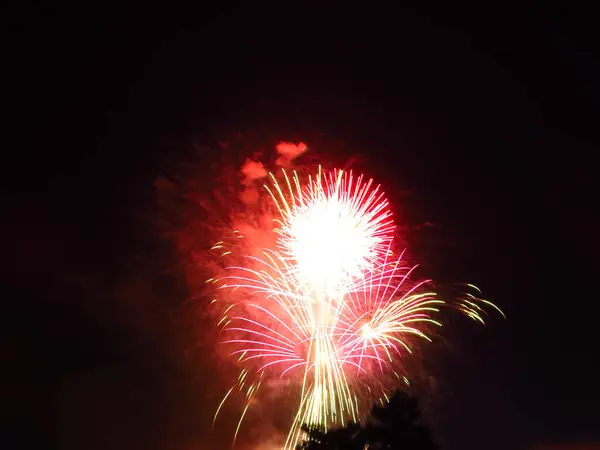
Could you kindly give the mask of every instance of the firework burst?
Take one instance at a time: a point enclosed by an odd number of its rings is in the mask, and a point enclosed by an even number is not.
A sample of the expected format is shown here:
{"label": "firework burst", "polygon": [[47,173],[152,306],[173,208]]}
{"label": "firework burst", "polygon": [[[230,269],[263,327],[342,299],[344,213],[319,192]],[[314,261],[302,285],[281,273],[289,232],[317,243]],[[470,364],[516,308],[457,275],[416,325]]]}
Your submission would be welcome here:
{"label": "firework burst", "polygon": [[[441,323],[434,319],[442,302],[425,288],[429,280],[415,282],[411,276],[415,267],[405,263],[403,255],[394,255],[393,248],[394,222],[385,195],[373,181],[339,170],[324,172],[320,169],[303,184],[295,172],[290,175],[283,170],[280,177],[270,174],[270,183],[265,186],[275,213],[274,224],[275,244],[258,254],[244,257],[241,264],[228,266],[228,275],[208,281],[217,285],[224,302],[233,297],[244,300],[229,303],[219,322],[224,343],[242,368],[236,384],[229,390],[216,412],[215,419],[224,402],[236,390],[244,392],[246,403],[236,430],[236,435],[250,405],[264,382],[277,377],[289,379],[299,387],[300,399],[284,448],[293,448],[301,437],[300,426],[307,422],[326,427],[360,419],[360,400],[364,391],[374,397],[386,395],[383,380],[391,374],[400,379],[397,369],[404,355],[411,352],[412,337],[429,340],[426,330]],[[494,305],[473,294],[467,294],[456,305],[465,315],[483,323],[484,307]],[[232,254],[223,241],[212,248],[225,258]],[[238,232],[234,232],[236,240],[244,237]]]}

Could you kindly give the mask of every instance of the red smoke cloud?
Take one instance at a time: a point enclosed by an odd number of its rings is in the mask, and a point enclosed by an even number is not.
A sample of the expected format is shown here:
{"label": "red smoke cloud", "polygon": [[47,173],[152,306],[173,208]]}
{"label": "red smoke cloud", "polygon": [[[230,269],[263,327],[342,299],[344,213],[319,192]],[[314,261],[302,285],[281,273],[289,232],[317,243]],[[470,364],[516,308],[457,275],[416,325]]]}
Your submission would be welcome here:
{"label": "red smoke cloud", "polygon": [[307,150],[307,146],[302,141],[297,144],[286,142],[281,142],[276,146],[276,150],[279,156],[276,162],[277,165],[283,167],[287,167],[292,161],[303,153]]}
{"label": "red smoke cloud", "polygon": [[248,159],[247,158],[241,168],[241,172],[244,177],[242,183],[246,188],[240,193],[240,199],[245,205],[255,204],[259,198],[259,193],[256,186],[253,181],[266,177],[268,173],[264,166],[261,162]]}
{"label": "red smoke cloud", "polygon": [[244,176],[244,184],[248,185],[247,184],[251,181],[265,177],[269,174],[262,163],[248,159],[247,159],[243,165],[241,171]]}
{"label": "red smoke cloud", "polygon": [[[242,184],[245,186],[239,197],[242,202],[247,205],[257,204],[259,197],[258,187],[253,182],[267,176],[268,172],[265,168],[262,162],[253,160],[248,158],[241,167],[241,172],[243,176]],[[293,160],[305,152],[308,147],[302,141],[296,144],[289,142],[279,142],[275,147],[278,157],[276,161],[276,165],[285,168],[290,166]]]}

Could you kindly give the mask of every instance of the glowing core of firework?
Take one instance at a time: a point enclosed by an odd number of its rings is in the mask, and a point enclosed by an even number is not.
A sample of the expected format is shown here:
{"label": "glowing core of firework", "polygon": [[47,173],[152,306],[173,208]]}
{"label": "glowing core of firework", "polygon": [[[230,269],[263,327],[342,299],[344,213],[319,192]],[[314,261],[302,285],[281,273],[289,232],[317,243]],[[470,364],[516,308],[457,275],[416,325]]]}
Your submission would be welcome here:
{"label": "glowing core of firework", "polygon": [[364,184],[362,176],[355,178],[351,172],[333,171],[325,175],[320,170],[315,179],[309,179],[309,183],[303,189],[295,175],[296,191],[287,178],[290,194],[287,198],[273,177],[275,192],[269,191],[280,210],[281,219],[277,221],[280,225],[276,231],[279,235],[278,244],[280,252],[290,264],[290,269],[294,271],[294,283],[300,288],[317,296],[340,297],[359,278],[363,277],[364,273],[372,271],[377,260],[387,249],[387,245],[392,239],[393,224],[387,201],[377,187],[372,190],[372,179]]}

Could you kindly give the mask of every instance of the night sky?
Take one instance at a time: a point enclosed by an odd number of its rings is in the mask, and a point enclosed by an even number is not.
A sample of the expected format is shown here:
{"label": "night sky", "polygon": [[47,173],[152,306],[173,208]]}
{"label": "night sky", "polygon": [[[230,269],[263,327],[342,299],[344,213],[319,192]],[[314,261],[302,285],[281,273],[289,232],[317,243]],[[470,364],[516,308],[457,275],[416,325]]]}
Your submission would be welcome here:
{"label": "night sky", "polygon": [[597,193],[600,66],[592,10],[487,6],[418,10],[373,6],[324,8],[311,3],[232,5],[158,8],[144,4],[43,7],[23,1],[2,16],[5,129],[10,134],[2,168],[2,228],[5,286],[0,317],[0,448],[211,450],[230,447],[231,422],[209,434],[211,415],[225,387],[200,341],[211,330],[190,298],[194,295],[183,272],[183,258],[161,229],[154,181],[185,162],[210,190],[218,181],[208,167],[222,160],[220,142],[236,142],[240,153],[273,147],[280,140],[304,140],[318,155],[344,162],[352,159],[378,178],[402,211],[410,248],[432,278],[474,282],[509,315],[506,322],[496,317],[486,329],[459,319],[449,332],[450,343],[435,350],[429,366],[436,386],[432,424],[440,442],[447,450],[563,448],[600,443],[600,368],[597,345],[599,219]]}

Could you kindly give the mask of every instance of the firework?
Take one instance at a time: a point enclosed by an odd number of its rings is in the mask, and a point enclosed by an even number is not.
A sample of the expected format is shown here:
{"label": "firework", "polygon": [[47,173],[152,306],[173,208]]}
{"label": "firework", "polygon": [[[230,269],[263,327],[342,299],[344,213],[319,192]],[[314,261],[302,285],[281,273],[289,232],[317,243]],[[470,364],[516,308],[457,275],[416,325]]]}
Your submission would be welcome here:
{"label": "firework", "polygon": [[[427,333],[430,325],[442,325],[434,317],[443,302],[425,288],[429,280],[415,282],[411,276],[415,267],[405,263],[402,253],[395,256],[393,249],[395,226],[386,196],[373,181],[339,170],[324,172],[320,170],[303,183],[295,172],[291,174],[282,171],[279,179],[272,174],[265,188],[275,213],[274,246],[263,249],[259,256],[247,255],[241,264],[228,266],[228,276],[211,280],[224,293],[235,291],[236,297],[244,300],[231,303],[225,310],[219,322],[223,341],[242,368],[236,384],[228,392],[215,413],[235,390],[242,391],[247,399],[236,434],[250,405],[263,383],[278,377],[290,380],[298,386],[300,398],[285,446],[292,449],[301,437],[300,426],[305,423],[317,424],[324,427],[359,420],[361,392],[366,391],[373,396],[385,395],[381,380],[391,375],[401,378],[397,370],[404,355],[410,352],[413,337],[429,340]],[[456,306],[474,320],[483,322],[484,306],[495,306],[476,295],[466,294]],[[231,254],[223,241],[212,247],[226,257]]]}

